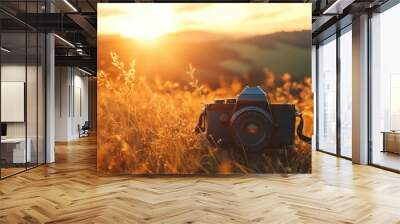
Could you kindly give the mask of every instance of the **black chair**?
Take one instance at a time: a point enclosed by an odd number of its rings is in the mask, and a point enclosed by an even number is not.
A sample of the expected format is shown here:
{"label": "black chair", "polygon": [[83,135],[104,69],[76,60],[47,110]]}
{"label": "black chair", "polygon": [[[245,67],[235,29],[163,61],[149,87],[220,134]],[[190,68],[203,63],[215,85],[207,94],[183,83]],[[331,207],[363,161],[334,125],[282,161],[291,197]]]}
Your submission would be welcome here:
{"label": "black chair", "polygon": [[84,126],[83,124],[80,128],[80,125],[78,125],[79,133],[79,138],[84,137],[90,136],[89,135],[90,125],[89,121],[85,121]]}

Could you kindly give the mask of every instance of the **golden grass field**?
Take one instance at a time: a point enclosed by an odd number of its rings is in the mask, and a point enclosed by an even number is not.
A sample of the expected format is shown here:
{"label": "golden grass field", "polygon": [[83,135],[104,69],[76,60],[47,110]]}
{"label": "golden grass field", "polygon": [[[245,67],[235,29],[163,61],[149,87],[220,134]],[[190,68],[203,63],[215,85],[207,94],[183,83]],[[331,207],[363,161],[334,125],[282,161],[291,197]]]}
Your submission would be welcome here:
{"label": "golden grass field", "polygon": [[[227,81],[220,80],[219,89],[211,89],[197,81],[195,68],[189,64],[187,73],[181,76],[188,81],[186,85],[168,81],[163,81],[159,78],[136,74],[134,60],[128,66],[120,61],[117,54],[111,53],[112,68],[104,69],[100,68],[98,76],[98,173],[102,175],[117,174],[205,174],[228,173],[307,173],[311,172],[311,154],[310,146],[296,139],[296,145],[293,149],[283,150],[275,150],[255,156],[242,155],[233,149],[227,150],[212,147],[207,141],[204,134],[197,135],[194,131],[199,115],[203,109],[205,103],[211,102],[216,98],[233,98],[245,87],[239,80]],[[313,100],[310,77],[306,77],[301,81],[293,81],[290,74],[276,75],[270,72],[265,72],[265,80],[262,84],[263,89],[267,90],[271,101],[275,103],[293,103],[303,114],[305,121],[305,134],[309,136],[313,133]]]}

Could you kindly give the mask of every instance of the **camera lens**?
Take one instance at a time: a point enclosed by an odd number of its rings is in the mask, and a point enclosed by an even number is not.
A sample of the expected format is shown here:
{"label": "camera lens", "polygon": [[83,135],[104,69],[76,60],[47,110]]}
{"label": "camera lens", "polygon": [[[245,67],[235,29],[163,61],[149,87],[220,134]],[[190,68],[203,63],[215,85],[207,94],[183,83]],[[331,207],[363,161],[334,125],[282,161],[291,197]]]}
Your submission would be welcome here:
{"label": "camera lens", "polygon": [[252,107],[247,107],[238,111],[232,116],[231,125],[234,140],[240,148],[242,148],[249,152],[258,152],[264,150],[270,141],[271,136],[273,131],[273,123],[270,115],[264,111],[258,108]]}
{"label": "camera lens", "polygon": [[250,135],[257,135],[259,133],[259,129],[258,125],[254,123],[252,123],[248,124],[245,128],[245,132],[249,134]]}

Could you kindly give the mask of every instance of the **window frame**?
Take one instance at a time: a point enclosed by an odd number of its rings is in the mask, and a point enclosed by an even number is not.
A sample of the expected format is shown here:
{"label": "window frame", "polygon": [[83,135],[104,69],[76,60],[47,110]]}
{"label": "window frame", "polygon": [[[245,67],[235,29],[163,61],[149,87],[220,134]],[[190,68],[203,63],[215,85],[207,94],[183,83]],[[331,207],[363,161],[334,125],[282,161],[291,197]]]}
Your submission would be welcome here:
{"label": "window frame", "polygon": [[[317,44],[315,44],[316,48],[315,52],[316,64],[316,78],[315,76],[316,84],[316,92],[315,96],[316,104],[316,115],[315,113],[316,123],[316,151],[322,152],[331,155],[349,160],[353,158],[342,155],[341,150],[341,130],[340,107],[341,99],[340,101],[341,92],[340,88],[341,76],[341,71],[340,62],[341,58],[340,51],[340,37],[348,32],[352,32],[352,22],[339,29],[334,33],[326,37],[325,39],[319,40]],[[336,62],[335,60],[336,66],[336,149],[335,153],[330,152],[326,150],[320,148],[319,137],[319,120],[320,122],[319,113],[319,97],[318,97],[320,89],[319,84],[319,66],[320,68],[319,61],[319,48],[322,43],[326,43],[331,41],[336,41]]]}

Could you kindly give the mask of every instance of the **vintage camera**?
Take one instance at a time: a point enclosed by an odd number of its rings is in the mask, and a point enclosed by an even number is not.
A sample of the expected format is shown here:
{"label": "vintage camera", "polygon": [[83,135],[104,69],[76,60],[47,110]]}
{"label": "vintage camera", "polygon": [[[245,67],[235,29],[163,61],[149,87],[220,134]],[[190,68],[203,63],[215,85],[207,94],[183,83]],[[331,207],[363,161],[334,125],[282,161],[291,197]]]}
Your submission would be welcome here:
{"label": "vintage camera", "polygon": [[[295,105],[291,104],[271,104],[268,99],[267,95],[261,87],[247,87],[238,95],[237,99],[219,99],[212,103],[206,105],[204,110],[200,116],[198,124],[196,128],[196,132],[206,132],[206,135],[210,142],[224,148],[228,148],[232,147],[236,148],[243,149],[247,152],[259,152],[266,149],[277,148],[285,148],[283,147],[294,145],[295,131],[295,122],[296,116],[301,116],[301,114],[296,112]],[[298,130],[299,137],[305,141],[311,141],[311,139],[301,134],[303,130]],[[302,118],[298,128],[303,128],[303,122]]]}

